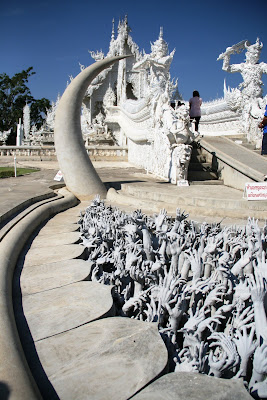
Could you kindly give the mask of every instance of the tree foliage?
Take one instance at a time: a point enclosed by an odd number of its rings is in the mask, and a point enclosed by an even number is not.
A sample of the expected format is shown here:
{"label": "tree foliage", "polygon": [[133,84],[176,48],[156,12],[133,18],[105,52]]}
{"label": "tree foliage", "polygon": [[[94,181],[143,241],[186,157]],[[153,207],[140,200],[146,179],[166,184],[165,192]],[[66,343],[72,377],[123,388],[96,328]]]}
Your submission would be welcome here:
{"label": "tree foliage", "polygon": [[34,99],[28,86],[28,82],[30,77],[35,74],[32,67],[17,73],[10,78],[6,73],[0,74],[0,131],[7,131],[11,128],[12,132],[8,140],[8,144],[15,143],[16,131],[16,125],[19,121],[19,118],[23,119],[23,108],[27,102],[31,107],[31,125],[35,124],[39,129],[44,121],[43,115],[50,106],[50,102],[47,98],[38,99]]}

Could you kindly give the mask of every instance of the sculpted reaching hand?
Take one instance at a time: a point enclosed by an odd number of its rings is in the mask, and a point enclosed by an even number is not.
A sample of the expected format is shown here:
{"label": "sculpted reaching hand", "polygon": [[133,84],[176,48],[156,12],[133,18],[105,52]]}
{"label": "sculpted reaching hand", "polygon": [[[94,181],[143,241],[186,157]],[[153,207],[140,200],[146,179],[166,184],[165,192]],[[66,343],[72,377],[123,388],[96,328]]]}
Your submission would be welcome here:
{"label": "sculpted reaching hand", "polygon": [[209,357],[209,361],[210,371],[209,375],[213,375],[217,377],[221,377],[224,372],[231,368],[235,367],[239,361],[239,357],[235,345],[232,340],[223,333],[214,333],[208,338],[216,340],[210,344],[210,347],[216,347],[215,351],[210,350]]}
{"label": "sculpted reaching hand", "polygon": [[261,336],[267,342],[267,319],[265,310],[264,305],[264,298],[266,294],[266,283],[259,270],[255,269],[254,272],[255,278],[251,275],[248,282],[249,284],[252,299],[254,307],[255,320],[256,332],[258,340],[259,341]]}
{"label": "sculpted reaching hand", "polygon": [[256,341],[254,340],[255,332],[255,328],[253,325],[251,329],[249,334],[249,328],[245,327],[247,326],[243,326],[239,329],[241,330],[236,330],[234,339],[233,340],[236,345],[241,361],[240,364],[241,376],[246,377],[247,373],[247,367],[248,361],[250,357],[254,352],[256,348]]}

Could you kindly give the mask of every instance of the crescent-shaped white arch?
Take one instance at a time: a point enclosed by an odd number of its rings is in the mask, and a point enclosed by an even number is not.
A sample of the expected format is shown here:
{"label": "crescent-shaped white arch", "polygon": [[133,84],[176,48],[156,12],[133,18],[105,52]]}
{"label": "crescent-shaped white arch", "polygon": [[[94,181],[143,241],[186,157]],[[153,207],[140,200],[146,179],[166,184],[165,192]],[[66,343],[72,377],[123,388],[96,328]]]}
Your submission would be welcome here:
{"label": "crescent-shaped white arch", "polygon": [[56,111],[55,124],[55,148],[60,169],[63,174],[66,187],[80,200],[87,200],[92,199],[97,193],[104,199],[106,196],[106,189],[95,169],[86,151],[83,141],[81,127],[80,117],[82,102],[86,91],[89,85],[96,76],[103,70],[116,62],[128,56],[116,56],[118,57],[107,58],[93,64],[82,71],[69,85],[66,89],[60,101]]}

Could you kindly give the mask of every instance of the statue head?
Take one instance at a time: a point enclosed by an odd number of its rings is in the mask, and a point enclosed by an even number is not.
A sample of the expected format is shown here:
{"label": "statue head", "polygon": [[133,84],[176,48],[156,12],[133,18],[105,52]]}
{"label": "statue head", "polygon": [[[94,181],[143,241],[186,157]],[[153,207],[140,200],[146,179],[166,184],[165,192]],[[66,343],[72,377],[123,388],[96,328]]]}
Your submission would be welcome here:
{"label": "statue head", "polygon": [[157,59],[162,58],[168,55],[168,46],[164,39],[163,38],[163,29],[161,26],[160,31],[159,38],[152,44],[151,42],[151,55]]}
{"label": "statue head", "polygon": [[182,120],[187,123],[191,122],[190,121],[190,118],[188,109],[184,104],[182,105],[175,110],[176,112],[177,118]]}
{"label": "statue head", "polygon": [[258,63],[260,56],[260,55],[263,45],[262,41],[260,44],[259,38],[257,38],[256,43],[252,45],[248,45],[247,41],[245,44],[246,52],[246,62],[251,64],[255,64]]}

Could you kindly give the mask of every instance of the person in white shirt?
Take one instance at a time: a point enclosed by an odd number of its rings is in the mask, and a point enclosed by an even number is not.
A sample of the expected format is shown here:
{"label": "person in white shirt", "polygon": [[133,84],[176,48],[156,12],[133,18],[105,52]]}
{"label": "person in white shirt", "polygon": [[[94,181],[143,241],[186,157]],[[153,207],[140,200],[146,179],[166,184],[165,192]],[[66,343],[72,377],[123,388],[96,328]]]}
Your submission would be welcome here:
{"label": "person in white shirt", "polygon": [[199,122],[201,117],[201,110],[202,100],[199,95],[199,92],[197,91],[193,91],[193,96],[189,101],[189,109],[190,121],[195,120],[195,131],[199,132],[198,131]]}

